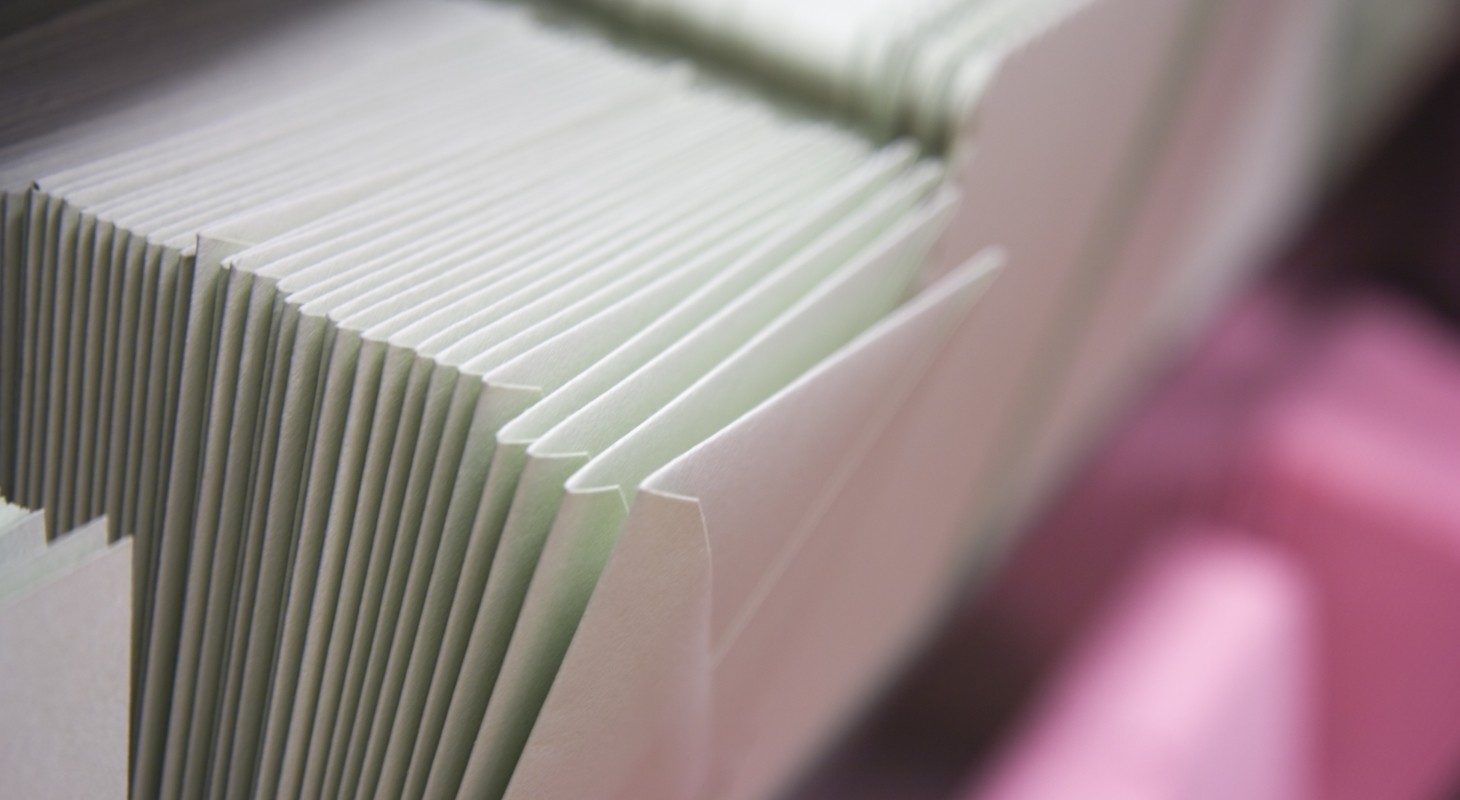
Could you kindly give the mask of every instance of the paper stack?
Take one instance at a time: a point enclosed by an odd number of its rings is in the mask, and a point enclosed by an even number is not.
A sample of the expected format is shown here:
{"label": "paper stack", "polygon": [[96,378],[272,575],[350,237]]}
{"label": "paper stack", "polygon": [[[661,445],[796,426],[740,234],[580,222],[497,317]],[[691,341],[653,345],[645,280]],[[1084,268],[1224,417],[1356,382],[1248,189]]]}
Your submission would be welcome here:
{"label": "paper stack", "polygon": [[[134,791],[141,796],[501,793],[640,482],[859,337],[858,350],[892,340],[924,359],[992,272],[985,258],[879,325],[906,295],[956,199],[942,185],[942,168],[905,143],[877,147],[854,135],[705,83],[681,66],[642,58],[487,7],[430,4],[411,9],[424,33],[392,32],[395,53],[349,43],[326,75],[300,88],[181,87],[153,102],[171,123],[122,117],[24,150],[6,199],[8,274],[20,287],[5,316],[17,320],[13,486],[63,527],[107,511],[118,534],[135,536],[137,569]],[[397,6],[336,11],[290,45],[300,52],[391,21]],[[216,92],[217,116],[197,118],[192,98]],[[143,124],[156,139],[118,149]]]}
{"label": "paper stack", "polygon": [[[1187,35],[1202,38],[1198,4],[1123,0],[929,0],[911,5],[601,1],[561,7],[428,0],[322,4],[112,0],[60,16],[0,43],[1,88],[0,488],[65,532],[97,517],[132,550],[131,648],[130,675],[130,790],[135,797],[759,797],[786,783],[918,632],[970,550],[961,526],[988,513],[990,464],[1019,477],[1004,446],[1035,425],[1056,359],[1050,331],[1078,337],[1084,316],[1062,310],[1105,299],[1087,261],[1136,209],[1135,181],[1173,114],[1152,97],[1181,90],[1162,68]],[[46,551],[104,535],[94,522]]]}

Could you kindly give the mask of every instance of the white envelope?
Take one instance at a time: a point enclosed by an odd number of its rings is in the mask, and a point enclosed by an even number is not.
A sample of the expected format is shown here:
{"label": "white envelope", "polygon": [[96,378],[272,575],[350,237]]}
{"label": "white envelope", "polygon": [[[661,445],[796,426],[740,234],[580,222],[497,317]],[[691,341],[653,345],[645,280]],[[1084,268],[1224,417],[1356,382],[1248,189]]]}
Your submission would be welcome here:
{"label": "white envelope", "polygon": [[[591,599],[510,784],[507,797],[693,797],[710,789],[713,774],[733,763],[736,737],[748,728],[744,715],[764,713],[761,701],[790,687],[771,680],[746,687],[716,664],[743,645],[731,646],[772,588],[801,580],[808,592],[863,592],[866,587],[830,583],[801,574],[809,545],[837,538],[824,533],[823,517],[853,471],[991,277],[994,257],[985,255],[954,272],[768,402],[649,477],[640,488],[615,549]],[[756,769],[753,794],[767,788],[766,776],[783,779],[792,751],[777,746],[772,759]],[[841,653],[811,654],[833,679]],[[864,665],[850,661],[842,668],[859,671]]]}

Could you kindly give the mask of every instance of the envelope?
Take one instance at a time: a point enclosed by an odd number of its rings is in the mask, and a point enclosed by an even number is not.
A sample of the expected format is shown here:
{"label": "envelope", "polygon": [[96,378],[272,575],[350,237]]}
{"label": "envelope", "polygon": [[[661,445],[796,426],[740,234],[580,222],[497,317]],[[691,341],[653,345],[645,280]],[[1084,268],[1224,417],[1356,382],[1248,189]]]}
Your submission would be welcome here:
{"label": "envelope", "polygon": [[[737,676],[722,672],[731,630],[762,594],[803,577],[785,572],[811,542],[836,539],[819,527],[830,500],[844,490],[843,478],[877,436],[991,277],[998,257],[987,254],[954,272],[774,398],[646,478],[639,489],[579,624],[565,630],[572,639],[508,786],[508,797],[571,796],[583,790],[603,797],[694,796],[714,790],[715,774],[738,762],[733,741],[740,698],[726,694]],[[788,464],[763,461],[760,469],[725,469],[771,453]],[[617,504],[627,501],[627,487],[609,493]],[[571,576],[572,562],[559,562],[559,574]],[[812,594],[836,589],[820,580]],[[775,748],[773,758],[792,758],[785,749]],[[582,766],[571,771],[556,767],[566,762]]]}
{"label": "envelope", "polygon": [[[474,619],[459,670],[475,683],[459,685],[443,718],[441,740],[448,753],[438,749],[428,761],[432,781],[455,782],[466,762],[470,740],[465,732],[479,726],[489,698],[480,686],[493,679],[505,656],[516,617],[564,492],[564,481],[597,454],[645,420],[783,314],[826,320],[860,319],[866,308],[856,304],[839,310],[826,293],[833,284],[858,301],[890,304],[910,279],[915,266],[886,252],[858,253],[875,240],[884,249],[945,217],[952,198],[940,197],[895,231],[878,232],[915,209],[937,182],[933,169],[918,169],[872,197],[872,201],[788,259],[738,297],[676,339],[657,345],[668,349],[642,354],[643,342],[631,342],[592,369],[611,370],[626,359],[639,367],[560,422],[529,446],[519,475],[505,470],[505,482],[488,486],[488,498],[511,499],[510,510],[487,508],[482,515],[490,522],[501,519],[501,539]],[[697,321],[691,304],[673,314],[676,323]],[[504,463],[516,453],[500,450]],[[784,364],[778,352],[770,362]]]}

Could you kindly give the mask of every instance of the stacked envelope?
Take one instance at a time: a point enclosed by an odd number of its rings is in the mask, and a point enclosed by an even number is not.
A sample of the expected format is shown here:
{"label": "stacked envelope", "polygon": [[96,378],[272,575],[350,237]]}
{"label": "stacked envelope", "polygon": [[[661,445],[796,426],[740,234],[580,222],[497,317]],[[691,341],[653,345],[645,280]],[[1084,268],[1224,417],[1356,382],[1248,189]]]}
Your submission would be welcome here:
{"label": "stacked envelope", "polygon": [[[502,793],[641,483],[835,355],[892,348],[886,395],[893,398],[992,274],[996,258],[981,258],[897,312],[956,202],[941,165],[905,142],[879,146],[848,130],[708,81],[679,63],[636,56],[591,37],[488,6],[395,4],[325,11],[227,57],[233,61],[152,91],[146,116],[127,108],[7,149],[5,215],[7,357],[8,489],[46,512],[60,531],[101,512],[135,544],[133,790],[140,796]],[[132,18],[105,5],[12,42],[13,59],[54,56]],[[12,107],[64,118],[64,102],[135,51],[117,47],[65,81],[12,86]],[[185,12],[201,32],[242,8]]]}
{"label": "stacked envelope", "polygon": [[[135,797],[762,797],[789,781],[918,635],[973,550],[966,530],[1023,501],[1102,399],[1107,375],[1121,375],[1184,269],[1213,286],[1248,227],[1179,225],[1214,197],[1284,197],[1290,173],[1224,170],[1248,156],[1182,121],[1179,99],[1192,87],[1199,111],[1242,92],[1206,82],[1196,43],[1276,17],[1300,31],[1315,0],[1234,0],[1222,14],[1195,0],[924,0],[915,4],[599,0],[550,6],[445,0],[355,2],[104,0],[0,41],[0,182],[0,491],[43,513],[56,550],[129,554],[130,663],[104,669],[130,687],[126,778]],[[1197,164],[1228,182],[1178,181]],[[0,542],[34,550],[42,533]]]}

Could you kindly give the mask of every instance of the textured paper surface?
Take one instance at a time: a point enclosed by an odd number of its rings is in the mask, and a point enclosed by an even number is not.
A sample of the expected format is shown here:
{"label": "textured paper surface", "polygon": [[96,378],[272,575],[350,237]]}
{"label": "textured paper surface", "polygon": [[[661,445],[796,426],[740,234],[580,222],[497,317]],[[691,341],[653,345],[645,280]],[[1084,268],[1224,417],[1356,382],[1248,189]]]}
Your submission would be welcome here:
{"label": "textured paper surface", "polygon": [[104,522],[98,521],[59,540],[50,550],[64,547],[71,536],[95,544],[84,556],[48,573],[46,579],[0,605],[0,707],[4,707],[6,723],[0,733],[0,794],[11,797],[98,798],[127,796],[129,666],[132,556],[129,539],[107,547]]}

